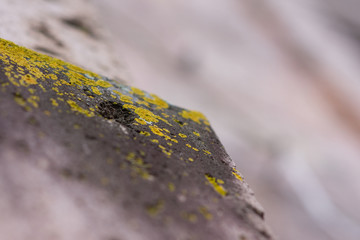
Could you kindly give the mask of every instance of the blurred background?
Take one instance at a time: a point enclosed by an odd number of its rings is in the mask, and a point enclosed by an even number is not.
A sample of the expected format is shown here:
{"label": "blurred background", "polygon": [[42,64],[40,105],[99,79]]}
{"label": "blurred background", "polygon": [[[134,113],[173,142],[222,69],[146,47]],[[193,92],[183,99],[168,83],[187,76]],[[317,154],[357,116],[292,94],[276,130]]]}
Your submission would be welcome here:
{"label": "blurred background", "polygon": [[92,0],[100,11],[102,23],[111,30],[116,42],[116,53],[124,60],[129,77],[128,83],[156,94],[173,104],[203,112],[208,118],[228,152],[264,207],[266,220],[279,240],[360,240],[360,27],[360,2],[356,0],[207,0]]}

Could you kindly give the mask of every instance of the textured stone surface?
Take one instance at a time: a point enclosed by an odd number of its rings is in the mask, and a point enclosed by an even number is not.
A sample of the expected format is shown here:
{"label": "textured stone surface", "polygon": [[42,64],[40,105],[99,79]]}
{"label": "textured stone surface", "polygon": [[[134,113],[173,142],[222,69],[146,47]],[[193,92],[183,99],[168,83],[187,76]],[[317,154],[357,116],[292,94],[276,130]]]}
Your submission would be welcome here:
{"label": "textured stone surface", "polygon": [[5,40],[0,40],[0,190],[3,194],[0,200],[0,234],[7,239],[132,239],[272,239],[263,221],[263,211],[211,128],[207,119],[200,113],[173,106],[156,96],[135,88],[119,84],[106,78],[64,62],[15,45]]}

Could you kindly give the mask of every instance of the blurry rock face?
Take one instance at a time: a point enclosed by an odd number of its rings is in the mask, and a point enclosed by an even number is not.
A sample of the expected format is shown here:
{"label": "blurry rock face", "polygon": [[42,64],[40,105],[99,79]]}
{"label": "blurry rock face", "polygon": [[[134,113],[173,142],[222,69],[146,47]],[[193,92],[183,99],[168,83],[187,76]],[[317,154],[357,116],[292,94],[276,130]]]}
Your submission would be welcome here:
{"label": "blurry rock face", "polygon": [[89,1],[83,0],[5,0],[1,2],[0,15],[0,36],[21,45],[46,54],[63,59],[72,63],[86,68],[117,80],[127,78],[121,64],[120,56],[115,54],[113,50],[113,43],[105,29],[101,27],[97,19],[98,14],[96,10]]}
{"label": "blurry rock face", "polygon": [[263,221],[263,212],[211,128],[207,119],[201,113],[182,109],[169,104],[155,95],[117,83],[106,78],[62,61],[26,49],[4,40],[0,41],[0,190],[3,194],[0,200],[0,232],[3,239],[132,239],[272,239]]}

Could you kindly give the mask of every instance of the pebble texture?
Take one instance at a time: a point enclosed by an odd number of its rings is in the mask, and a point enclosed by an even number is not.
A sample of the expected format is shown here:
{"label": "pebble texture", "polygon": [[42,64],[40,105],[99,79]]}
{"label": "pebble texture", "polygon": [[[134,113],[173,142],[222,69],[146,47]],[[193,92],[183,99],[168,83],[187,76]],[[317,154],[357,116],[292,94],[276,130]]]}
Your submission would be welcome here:
{"label": "pebble texture", "polygon": [[172,105],[154,95],[133,87],[129,87],[62,61],[37,53],[4,40],[0,41],[0,192],[4,193],[0,199],[0,232],[4,239],[94,239],[114,240],[131,239],[177,239],[181,240],[194,239],[272,239],[263,220],[264,214],[248,186],[219,141],[205,116],[199,112],[186,110]]}

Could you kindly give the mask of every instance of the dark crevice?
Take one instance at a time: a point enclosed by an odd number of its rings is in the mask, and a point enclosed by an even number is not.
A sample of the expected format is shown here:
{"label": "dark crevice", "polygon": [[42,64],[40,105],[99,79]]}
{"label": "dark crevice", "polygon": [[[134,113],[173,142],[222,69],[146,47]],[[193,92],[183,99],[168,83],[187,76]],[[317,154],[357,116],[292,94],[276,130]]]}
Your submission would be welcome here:
{"label": "dark crevice", "polygon": [[124,125],[129,126],[135,119],[135,115],[129,110],[123,107],[123,104],[117,102],[105,101],[101,102],[98,106],[98,111],[100,115],[107,119],[113,119],[118,122]]}

